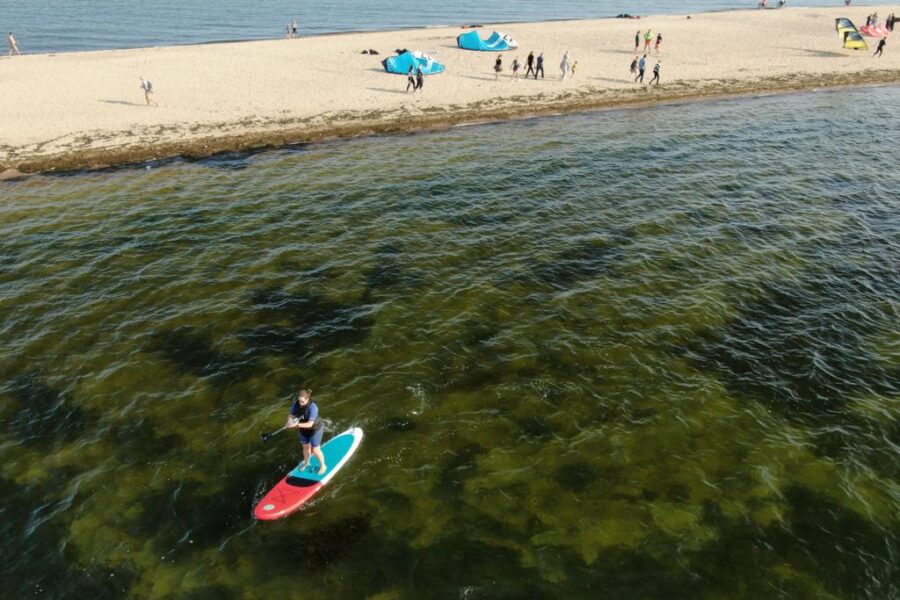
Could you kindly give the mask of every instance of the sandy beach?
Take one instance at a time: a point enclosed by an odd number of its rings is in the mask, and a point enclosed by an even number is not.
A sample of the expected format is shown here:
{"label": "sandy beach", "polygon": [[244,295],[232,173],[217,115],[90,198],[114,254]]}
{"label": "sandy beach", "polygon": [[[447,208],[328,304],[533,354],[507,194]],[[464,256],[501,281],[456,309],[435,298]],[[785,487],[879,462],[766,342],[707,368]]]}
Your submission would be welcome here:
{"label": "sandy beach", "polygon": [[[0,58],[0,170],[16,168],[23,173],[99,167],[179,155],[198,157],[231,150],[244,150],[341,137],[445,127],[460,124],[562,112],[752,93],[768,93],[849,85],[900,84],[900,47],[892,35],[881,58],[872,58],[877,40],[868,37],[868,52],[844,50],[834,27],[835,17],[847,17],[862,26],[868,13],[900,12],[900,7],[873,7],[755,10],[687,15],[483,26],[480,31],[485,38],[496,28],[518,40],[519,50],[502,53],[505,69],[497,82],[492,69],[497,53],[464,51],[456,47],[456,37],[467,30],[456,27],[336,35],[252,42],[10,57]],[[446,66],[446,73],[427,78],[422,93],[405,94],[406,77],[385,73],[381,61],[399,48],[424,51]],[[661,86],[635,85],[629,72],[636,30],[663,34]],[[530,51],[544,54],[546,79],[512,80],[510,67],[514,57],[523,63]],[[560,60],[567,49],[578,70],[573,78],[561,82]],[[147,106],[138,82],[141,76],[152,81],[158,106]],[[651,47],[646,82],[657,58]],[[378,57],[360,53],[370,48],[379,51]],[[18,41],[27,53],[27,40]]]}

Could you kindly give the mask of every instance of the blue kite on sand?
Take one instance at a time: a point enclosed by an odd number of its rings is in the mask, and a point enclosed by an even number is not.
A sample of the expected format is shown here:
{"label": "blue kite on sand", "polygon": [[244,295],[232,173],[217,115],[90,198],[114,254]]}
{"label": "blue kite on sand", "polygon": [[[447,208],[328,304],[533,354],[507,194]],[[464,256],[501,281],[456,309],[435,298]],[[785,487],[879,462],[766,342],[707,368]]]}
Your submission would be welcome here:
{"label": "blue kite on sand", "polygon": [[430,56],[419,51],[408,51],[398,55],[384,59],[382,63],[386,71],[390,73],[406,75],[409,71],[410,67],[421,68],[424,75],[432,75],[444,72],[445,66],[436,61]]}
{"label": "blue kite on sand", "polygon": [[471,31],[457,36],[458,46],[463,49],[481,51],[505,51],[518,48],[518,43],[508,35],[495,31],[491,35],[487,40],[482,40],[477,31]]}

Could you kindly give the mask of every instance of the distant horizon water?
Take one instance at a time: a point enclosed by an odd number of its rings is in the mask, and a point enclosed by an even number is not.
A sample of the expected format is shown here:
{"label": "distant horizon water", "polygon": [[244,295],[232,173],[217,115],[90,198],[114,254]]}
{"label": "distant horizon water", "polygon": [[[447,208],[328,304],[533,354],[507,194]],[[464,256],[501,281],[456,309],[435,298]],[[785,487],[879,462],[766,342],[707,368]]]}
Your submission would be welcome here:
{"label": "distant horizon water", "polygon": [[[362,0],[335,0],[322,9],[301,6],[289,0],[272,0],[263,4],[237,0],[198,0],[188,5],[172,0],[161,0],[151,3],[136,3],[124,0],[95,0],[87,11],[84,4],[70,0],[47,0],[43,2],[11,3],[0,17],[0,29],[14,32],[24,53],[31,54],[268,39],[284,37],[286,25],[293,19],[298,20],[300,36],[359,31],[370,31],[480,23],[525,22],[613,17],[620,14],[651,15],[703,12],[754,8],[757,0],[631,0],[622,2],[609,0],[560,0],[552,4],[533,0],[511,0],[507,2],[486,4],[471,0],[458,0],[410,12],[407,5],[397,0],[386,0],[377,7]],[[844,0],[789,0],[788,7],[835,7],[844,5]],[[851,11],[878,2],[854,2]]]}

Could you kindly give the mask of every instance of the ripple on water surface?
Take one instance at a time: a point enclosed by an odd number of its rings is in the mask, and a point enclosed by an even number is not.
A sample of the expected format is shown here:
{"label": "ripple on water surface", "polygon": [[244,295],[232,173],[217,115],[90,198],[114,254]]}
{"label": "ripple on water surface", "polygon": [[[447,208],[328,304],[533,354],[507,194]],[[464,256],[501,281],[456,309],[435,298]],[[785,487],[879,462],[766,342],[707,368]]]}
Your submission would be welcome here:
{"label": "ripple on water surface", "polygon": [[[900,134],[897,87],[599,113],[296,148],[266,153],[5,183],[0,218],[0,390],[3,577],[18,595],[174,597],[185,594],[258,597],[295,593],[298,572],[326,596],[586,597],[598,588],[615,597],[889,597],[898,595],[898,299],[898,162],[882,143]],[[290,435],[261,446],[258,433],[279,426],[291,391],[301,384],[313,387],[332,431],[359,424],[368,434],[359,456],[310,509],[278,524],[253,524],[251,505],[298,457]],[[853,151],[834,132],[854,131]]]}

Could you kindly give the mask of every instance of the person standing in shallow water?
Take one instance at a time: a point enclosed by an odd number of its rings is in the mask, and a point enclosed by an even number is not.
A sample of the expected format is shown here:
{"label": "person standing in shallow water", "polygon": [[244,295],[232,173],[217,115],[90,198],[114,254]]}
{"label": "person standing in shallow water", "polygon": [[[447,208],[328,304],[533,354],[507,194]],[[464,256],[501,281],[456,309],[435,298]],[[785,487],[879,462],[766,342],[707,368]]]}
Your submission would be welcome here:
{"label": "person standing in shallow water", "polygon": [[328,470],[325,459],[320,447],[324,433],[324,427],[319,416],[319,410],[317,405],[311,398],[311,390],[305,389],[299,391],[298,395],[291,408],[285,427],[300,429],[299,437],[303,452],[303,460],[298,467],[302,470],[309,466],[311,456],[315,456],[321,465],[317,472],[320,476]]}

